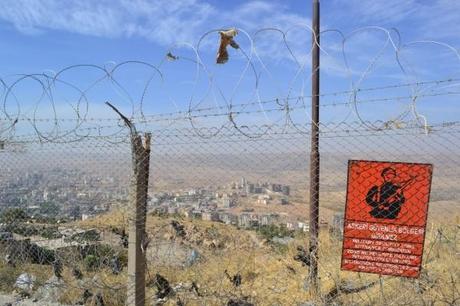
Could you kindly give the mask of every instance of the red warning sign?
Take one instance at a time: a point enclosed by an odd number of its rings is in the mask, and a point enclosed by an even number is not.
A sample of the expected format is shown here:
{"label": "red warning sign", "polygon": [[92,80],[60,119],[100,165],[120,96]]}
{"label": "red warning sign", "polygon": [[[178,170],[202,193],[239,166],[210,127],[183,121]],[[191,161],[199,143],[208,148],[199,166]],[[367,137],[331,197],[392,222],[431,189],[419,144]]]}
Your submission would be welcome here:
{"label": "red warning sign", "polygon": [[345,213],[343,247],[341,269],[346,270],[417,278],[420,273],[431,184],[432,170],[432,164],[388,162],[366,161],[358,161],[350,160],[348,166],[348,174],[347,195]]}

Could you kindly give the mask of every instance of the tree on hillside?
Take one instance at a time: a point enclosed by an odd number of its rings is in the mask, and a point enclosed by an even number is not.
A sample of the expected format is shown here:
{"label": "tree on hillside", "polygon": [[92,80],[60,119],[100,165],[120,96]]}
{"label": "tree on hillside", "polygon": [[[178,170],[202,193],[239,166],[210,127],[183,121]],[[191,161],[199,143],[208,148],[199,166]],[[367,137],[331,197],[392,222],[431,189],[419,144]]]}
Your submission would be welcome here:
{"label": "tree on hillside", "polygon": [[8,208],[3,211],[0,215],[0,222],[3,223],[11,223],[16,222],[23,221],[28,218],[27,214],[23,209],[19,208]]}
{"label": "tree on hillside", "polygon": [[51,217],[55,217],[59,215],[60,211],[60,209],[59,205],[53,202],[46,202],[42,204],[40,208],[40,213],[47,216]]}

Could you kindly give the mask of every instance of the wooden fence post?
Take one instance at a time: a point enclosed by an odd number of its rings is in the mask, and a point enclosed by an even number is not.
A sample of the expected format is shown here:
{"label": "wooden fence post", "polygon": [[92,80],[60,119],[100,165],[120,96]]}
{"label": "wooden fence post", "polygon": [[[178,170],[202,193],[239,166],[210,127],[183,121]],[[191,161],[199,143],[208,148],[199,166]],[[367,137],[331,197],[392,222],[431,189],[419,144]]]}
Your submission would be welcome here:
{"label": "wooden fence post", "polygon": [[146,220],[148,192],[150,157],[151,134],[147,132],[144,136],[144,143],[142,137],[136,130],[135,125],[114,106],[110,102],[105,103],[116,112],[124,122],[130,131],[131,148],[133,173],[131,183],[131,197],[129,206],[128,243],[128,273],[126,306],[145,306],[145,290],[146,254],[147,239],[146,232]]}
{"label": "wooden fence post", "polygon": [[149,166],[150,160],[150,150],[151,134],[145,134],[143,143],[141,135],[136,134],[131,135],[132,153],[133,175],[132,189],[133,195],[129,209],[128,268],[127,299],[126,305],[142,306],[145,305],[145,285],[146,255],[143,246],[146,239],[146,217],[148,193]]}

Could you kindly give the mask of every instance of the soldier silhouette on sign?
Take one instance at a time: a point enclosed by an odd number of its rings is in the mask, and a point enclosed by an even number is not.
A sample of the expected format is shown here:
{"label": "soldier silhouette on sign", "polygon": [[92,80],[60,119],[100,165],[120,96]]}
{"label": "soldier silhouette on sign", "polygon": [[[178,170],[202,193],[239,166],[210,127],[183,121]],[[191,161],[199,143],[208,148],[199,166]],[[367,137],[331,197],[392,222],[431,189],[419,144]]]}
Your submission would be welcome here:
{"label": "soldier silhouette on sign", "polygon": [[366,197],[366,203],[372,207],[370,214],[372,217],[384,219],[395,219],[397,218],[402,206],[405,202],[403,191],[407,186],[413,182],[414,178],[400,183],[396,182],[397,175],[395,168],[388,167],[382,170],[381,175],[384,183],[379,186],[374,185],[369,190]]}

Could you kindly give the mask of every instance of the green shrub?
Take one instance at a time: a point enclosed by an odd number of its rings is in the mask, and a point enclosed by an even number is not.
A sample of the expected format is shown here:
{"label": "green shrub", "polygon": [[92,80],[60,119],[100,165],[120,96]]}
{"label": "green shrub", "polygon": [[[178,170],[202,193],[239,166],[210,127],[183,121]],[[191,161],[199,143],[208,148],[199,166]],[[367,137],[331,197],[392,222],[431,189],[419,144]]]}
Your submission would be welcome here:
{"label": "green shrub", "polygon": [[27,214],[23,209],[19,208],[8,208],[3,211],[0,215],[0,223],[11,223],[23,221],[29,218]]}
{"label": "green shrub", "polygon": [[257,228],[256,232],[264,238],[270,241],[275,237],[293,237],[294,233],[286,228],[285,226],[272,224],[270,225],[263,225]]}
{"label": "green shrub", "polygon": [[54,227],[46,227],[40,232],[40,236],[41,236],[44,238],[50,239],[54,239],[61,238],[62,236],[62,235],[58,230],[58,228],[53,226]]}
{"label": "green shrub", "polygon": [[86,270],[89,271],[93,271],[97,269],[99,265],[100,259],[98,256],[93,255],[89,255],[85,257],[84,261]]}

